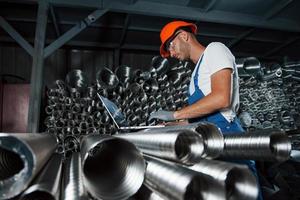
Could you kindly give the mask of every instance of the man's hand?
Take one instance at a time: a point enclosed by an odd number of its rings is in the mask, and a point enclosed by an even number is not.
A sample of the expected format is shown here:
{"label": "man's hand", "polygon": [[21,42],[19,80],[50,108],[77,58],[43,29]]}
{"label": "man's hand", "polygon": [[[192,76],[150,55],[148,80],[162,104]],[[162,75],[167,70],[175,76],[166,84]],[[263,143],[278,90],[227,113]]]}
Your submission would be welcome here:
{"label": "man's hand", "polygon": [[159,119],[165,121],[174,121],[176,120],[174,116],[174,112],[173,111],[169,111],[159,110],[159,111],[152,113],[149,118],[149,121],[153,119]]}

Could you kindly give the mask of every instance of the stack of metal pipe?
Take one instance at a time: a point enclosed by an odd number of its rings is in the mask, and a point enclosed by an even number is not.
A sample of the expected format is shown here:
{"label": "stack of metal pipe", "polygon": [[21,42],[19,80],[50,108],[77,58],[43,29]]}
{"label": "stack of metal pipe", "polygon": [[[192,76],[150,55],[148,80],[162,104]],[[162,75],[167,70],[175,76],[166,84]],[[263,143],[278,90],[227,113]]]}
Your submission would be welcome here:
{"label": "stack of metal pipe", "polygon": [[[173,110],[183,107],[186,103],[186,94],[191,72],[191,68],[187,62],[181,62],[171,65],[168,60],[160,57],[154,57],[151,63],[151,68],[146,71],[137,70],[125,65],[119,66],[114,72],[108,68],[103,68],[96,73],[95,80],[88,80],[83,71],[77,70],[71,71],[66,77],[65,81],[57,80],[47,90],[48,104],[45,111],[48,116],[45,120],[46,133],[40,134],[8,134],[0,133],[0,199],[18,198],[27,200],[44,199],[82,200],[87,199],[127,199],[131,197],[137,199],[206,199],[210,200],[219,199],[256,199],[258,194],[258,187],[257,180],[247,166],[224,161],[244,159],[282,162],[289,159],[292,147],[290,139],[284,132],[265,130],[259,132],[224,136],[217,127],[212,124],[202,122],[188,125],[151,129],[135,132],[122,133],[118,132],[110,117],[97,97],[97,93],[102,95],[116,103],[124,114],[131,125],[151,125],[158,122],[146,120],[151,113],[160,109]],[[280,70],[275,69],[271,72],[261,73],[261,67],[256,59],[252,58],[243,62],[244,75],[242,83],[248,86],[261,82],[264,84],[271,79],[273,85],[281,82],[276,81]],[[272,90],[272,94],[267,93],[263,96],[272,103],[272,97],[282,95],[276,90]],[[281,113],[282,122],[290,123],[287,113]],[[262,98],[253,92],[249,97],[254,102]],[[276,115],[270,115],[260,115],[269,120]],[[283,73],[297,73],[289,70]],[[252,74],[258,74],[254,79]],[[251,76],[246,75],[251,72]]]}
{"label": "stack of metal pipe", "polygon": [[[283,132],[270,131],[222,136],[221,132],[214,125],[202,122],[188,125],[158,128],[129,133],[118,133],[113,136],[102,134],[89,134],[79,138],[80,152],[71,153],[65,158],[60,154],[54,153],[58,143],[55,136],[47,133],[35,134],[10,134],[0,133],[0,199],[6,199],[17,197],[23,200],[53,199],[57,200],[110,199],[118,200],[127,199],[132,196],[141,199],[176,199],[180,200],[191,199],[207,199],[211,200],[224,199],[247,199],[252,200],[257,199],[259,188],[256,178],[247,166],[224,161],[226,159],[236,160],[241,159],[268,160],[275,162],[282,162],[289,159],[292,147],[289,137]],[[147,191],[146,195],[140,195],[142,191]],[[221,157],[223,161],[216,160]]]}
{"label": "stack of metal pipe", "polygon": [[86,74],[80,70],[74,70],[69,72],[66,77],[65,81],[57,80],[50,86],[47,92],[48,103],[45,109],[47,116],[44,122],[46,126],[46,131],[51,134],[55,134],[59,139],[59,144],[58,153],[79,152],[79,138],[84,135],[95,134],[107,134],[112,135],[116,133],[116,127],[96,95],[98,93],[114,102],[122,111],[130,125],[150,125],[156,123],[155,121],[148,122],[148,118],[151,113],[161,109],[173,110],[181,108],[185,105],[187,100],[186,96],[187,86],[190,78],[191,70],[187,62],[177,63],[171,66],[168,60],[157,56],[152,60],[150,69],[145,71],[137,70],[125,65],[122,65],[116,68],[115,73],[110,69],[105,67],[97,71],[95,78],[89,81]]}
{"label": "stack of metal pipe", "polygon": [[[256,199],[258,195],[259,187],[257,179],[247,166],[224,161],[237,160],[241,159],[266,160],[278,162],[282,162],[289,159],[291,151],[291,142],[288,137],[284,132],[269,132],[269,131],[244,134],[227,135],[224,139],[222,134],[214,125],[207,123],[196,123],[191,125],[168,127],[151,129],[132,133],[121,133],[114,136],[125,139],[135,144],[143,153],[147,163],[144,185],[144,187],[136,194],[138,198],[147,199],[231,199]],[[223,161],[213,159],[221,157]]]}
{"label": "stack of metal pipe", "polygon": [[286,63],[282,65],[275,63],[267,63],[261,64],[255,57],[246,58],[237,60],[237,65],[239,70],[240,82],[240,112],[239,117],[245,129],[252,131],[254,130],[267,129],[282,129],[287,131],[291,130],[295,130],[300,127],[300,100],[299,96],[300,92],[300,63]]}

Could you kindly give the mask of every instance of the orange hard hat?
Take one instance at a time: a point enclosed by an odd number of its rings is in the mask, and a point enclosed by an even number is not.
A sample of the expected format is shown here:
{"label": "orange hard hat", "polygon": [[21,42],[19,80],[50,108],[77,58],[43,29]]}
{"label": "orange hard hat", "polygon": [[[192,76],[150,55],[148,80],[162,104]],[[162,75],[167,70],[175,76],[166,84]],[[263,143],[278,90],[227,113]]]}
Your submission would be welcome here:
{"label": "orange hard hat", "polygon": [[197,27],[195,24],[186,22],[184,21],[174,21],[165,25],[162,29],[160,33],[161,44],[160,49],[160,53],[163,58],[167,57],[170,55],[168,51],[166,51],[165,46],[166,41],[168,41],[173,35],[176,31],[177,30],[182,27],[189,27],[194,35],[197,31]]}

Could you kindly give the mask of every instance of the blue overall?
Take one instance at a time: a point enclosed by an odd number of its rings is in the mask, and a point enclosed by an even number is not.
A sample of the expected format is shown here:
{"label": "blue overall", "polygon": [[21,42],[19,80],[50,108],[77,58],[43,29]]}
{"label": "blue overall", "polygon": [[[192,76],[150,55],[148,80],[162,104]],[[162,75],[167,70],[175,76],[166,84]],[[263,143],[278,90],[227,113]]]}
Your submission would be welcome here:
{"label": "blue overall", "polygon": [[[224,117],[219,111],[218,111],[211,114],[201,117],[190,119],[189,120],[190,123],[196,122],[203,121],[209,122],[215,124],[221,131],[223,135],[236,134],[244,133],[244,129],[241,126],[239,121],[236,116],[235,118],[232,122],[228,122]],[[200,59],[200,60],[196,66],[196,70],[195,75],[193,80],[194,84],[195,92],[191,95],[188,90],[188,104],[190,105],[205,97],[205,96],[201,90],[198,85],[199,69],[203,58],[203,54]],[[251,160],[230,160],[231,163],[232,162],[242,164],[246,164],[256,177],[257,177],[256,167],[255,166],[255,162]],[[262,197],[261,190],[257,199],[262,200]]]}
{"label": "blue overall", "polygon": [[[228,122],[219,111],[218,111],[204,117],[194,118],[195,119],[190,119],[189,122],[194,122],[205,121],[210,122],[214,124],[220,128],[223,134],[233,134],[240,133],[244,132],[244,130],[241,126],[237,118],[235,118],[232,122]],[[189,96],[188,99],[188,104],[190,105],[196,102],[201,99],[205,96],[201,90],[198,85],[198,74],[200,66],[202,61],[203,55],[202,56],[200,60],[200,61],[196,67],[196,71],[193,82],[194,82],[195,92],[191,95],[188,91]]]}

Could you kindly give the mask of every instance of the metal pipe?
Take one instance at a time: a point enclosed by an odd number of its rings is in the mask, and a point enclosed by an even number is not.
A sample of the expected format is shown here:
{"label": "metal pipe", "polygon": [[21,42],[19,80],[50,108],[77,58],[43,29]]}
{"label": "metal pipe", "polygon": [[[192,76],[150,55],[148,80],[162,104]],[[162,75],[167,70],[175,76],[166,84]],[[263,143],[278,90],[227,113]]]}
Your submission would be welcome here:
{"label": "metal pipe", "polygon": [[152,78],[151,78],[147,80],[143,83],[143,89],[147,94],[151,95],[155,94],[158,90],[159,89],[158,84],[156,80]]}
{"label": "metal pipe", "polygon": [[156,56],[152,58],[151,64],[152,66],[155,70],[158,76],[159,76],[166,73],[169,69],[170,67],[168,59],[164,58],[163,58],[160,56]]}
{"label": "metal pipe", "polygon": [[143,184],[139,190],[134,196],[135,197],[137,198],[135,199],[144,200],[166,200],[168,199],[163,199],[163,197],[160,197],[159,194],[156,193],[152,191]]}
{"label": "metal pipe", "polygon": [[79,145],[79,140],[74,136],[70,136],[70,135],[66,137],[65,138],[63,142],[64,142],[64,149],[68,151],[77,151],[79,149],[80,143]]}
{"label": "metal pipe", "polygon": [[115,73],[122,84],[127,83],[125,82],[130,82],[132,81],[134,76],[134,72],[131,67],[129,67],[125,65],[122,65],[118,67],[115,71]]}
{"label": "metal pipe", "polygon": [[51,115],[53,111],[53,106],[46,106],[45,111],[47,115]]}
{"label": "metal pipe", "polygon": [[202,159],[200,162],[188,168],[196,171],[210,176],[217,180],[221,184],[223,188],[226,192],[226,199],[231,200],[238,199],[249,200],[253,200],[257,199],[258,193],[258,187],[256,179],[252,173],[247,166],[240,165],[214,160]]}
{"label": "metal pipe", "polygon": [[147,161],[147,165],[145,179],[144,183],[148,188],[157,193],[164,198],[169,199],[179,200],[192,199],[202,200],[209,199],[225,199],[225,193],[213,179],[207,175],[196,172],[190,169],[174,163],[168,162],[164,160],[159,159],[148,156],[144,156]]}
{"label": "metal pipe", "polygon": [[222,157],[226,158],[243,159],[263,160],[263,161],[267,160],[272,161],[284,161],[289,159],[291,150],[291,142],[285,133],[276,131],[272,132],[260,131],[262,132],[257,132],[244,134],[226,135],[224,139],[225,144],[223,154],[222,152]]}
{"label": "metal pipe", "polygon": [[72,112],[75,113],[80,113],[81,112],[81,108],[79,104],[74,104],[71,109],[72,109]]}
{"label": "metal pipe", "polygon": [[66,89],[66,85],[64,81],[62,80],[57,80],[53,83],[56,88],[61,90],[65,90]]}
{"label": "metal pipe", "polygon": [[98,88],[108,89],[112,89],[116,87],[118,85],[119,81],[118,77],[109,69],[105,67],[104,67],[96,73],[96,79]]}
{"label": "metal pipe", "polygon": [[138,191],[144,179],[145,167],[145,161],[137,148],[131,143],[123,139],[105,135],[89,135],[82,138],[81,145],[81,154],[83,174],[84,184],[91,195],[97,198],[111,200],[126,199]]}
{"label": "metal pipe", "polygon": [[69,72],[66,77],[66,83],[68,86],[70,91],[74,91],[78,90],[80,92],[84,92],[86,89],[88,85],[88,80],[86,75],[83,71],[79,70],[73,70]]}
{"label": "metal pipe", "polygon": [[94,98],[95,97],[97,92],[96,87],[97,86],[93,85],[88,87],[87,88],[87,96],[91,98]]}
{"label": "metal pipe", "polygon": [[181,84],[182,74],[177,71],[179,70],[172,70],[174,71],[170,71],[168,74],[168,81],[174,85],[176,87],[177,87]]}
{"label": "metal pipe", "polygon": [[178,162],[188,164],[194,164],[200,161],[203,153],[204,147],[203,141],[201,137],[195,132],[188,130],[174,130],[170,131],[161,129],[161,131],[153,132],[149,133],[142,131],[134,133],[122,134],[114,135],[117,137],[125,139],[133,143],[144,153],[152,155],[158,157],[164,158]]}
{"label": "metal pipe", "polygon": [[57,141],[55,136],[48,134],[12,134],[0,133],[0,186],[0,199],[8,199],[13,197],[17,195],[27,188],[30,182],[41,169],[48,160],[54,151],[57,145]]}
{"label": "metal pipe", "polygon": [[39,199],[48,200],[59,200],[60,191],[60,187],[62,171],[62,155],[60,154],[54,154],[50,159],[44,168],[43,168],[41,173],[31,186],[27,189],[25,191],[21,196],[21,200],[41,200]]}
{"label": "metal pipe", "polygon": [[172,131],[175,130],[181,130],[185,129],[186,130],[190,130],[196,132],[203,138],[204,146],[204,152],[202,155],[203,158],[215,158],[219,156],[223,150],[224,148],[224,139],[222,134],[216,126],[210,123],[198,122],[199,123],[194,123],[186,125],[174,126],[169,126],[161,128],[151,129],[147,129],[143,131],[146,132],[150,133],[159,131],[164,130]]}
{"label": "metal pipe", "polygon": [[89,199],[86,191],[83,185],[83,178],[80,153],[74,152],[69,159],[66,160],[64,170],[64,174],[62,188],[62,196],[61,200],[87,200]]}

